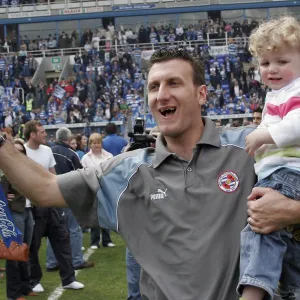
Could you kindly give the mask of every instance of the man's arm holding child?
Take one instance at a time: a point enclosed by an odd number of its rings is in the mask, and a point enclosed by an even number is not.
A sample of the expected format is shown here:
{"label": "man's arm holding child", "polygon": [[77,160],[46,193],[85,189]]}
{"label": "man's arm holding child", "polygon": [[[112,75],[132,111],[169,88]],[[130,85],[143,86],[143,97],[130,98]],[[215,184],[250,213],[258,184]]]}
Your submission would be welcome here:
{"label": "man's arm holding child", "polygon": [[278,192],[273,190],[269,188],[255,187],[252,191],[248,198],[248,214],[251,218],[251,229],[257,233],[266,234],[277,231],[286,227],[293,224],[300,224],[300,202],[295,200],[290,199],[284,196]]}
{"label": "man's arm holding child", "polygon": [[[266,234],[279,230],[289,225],[300,223],[300,202],[288,198],[273,190],[268,188],[256,187],[248,198],[248,213],[251,218],[251,226],[252,230],[259,233]],[[253,156],[255,151],[264,144],[276,144],[277,147],[286,147],[300,144],[300,129],[299,125],[300,121],[300,109],[294,106],[295,107],[290,107],[290,111],[283,118],[283,120],[275,124],[272,124],[267,127],[263,122],[257,129],[246,137],[246,151]]]}

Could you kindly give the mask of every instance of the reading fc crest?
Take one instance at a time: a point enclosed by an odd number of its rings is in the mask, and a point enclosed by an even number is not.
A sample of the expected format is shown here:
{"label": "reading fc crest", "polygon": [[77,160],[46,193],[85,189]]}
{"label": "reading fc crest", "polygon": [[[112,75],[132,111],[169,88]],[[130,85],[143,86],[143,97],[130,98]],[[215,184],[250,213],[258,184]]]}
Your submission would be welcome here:
{"label": "reading fc crest", "polygon": [[218,179],[218,185],[220,189],[227,193],[229,193],[233,192],[238,188],[239,184],[239,179],[236,173],[232,171],[226,171],[222,173],[221,173]]}

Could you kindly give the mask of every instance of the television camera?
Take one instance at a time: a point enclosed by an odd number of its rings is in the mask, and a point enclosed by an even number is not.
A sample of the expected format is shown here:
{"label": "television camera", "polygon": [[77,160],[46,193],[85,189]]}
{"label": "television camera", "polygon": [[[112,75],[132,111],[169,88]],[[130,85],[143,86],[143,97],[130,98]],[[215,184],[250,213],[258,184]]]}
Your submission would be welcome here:
{"label": "television camera", "polygon": [[151,143],[155,143],[155,138],[151,135],[148,134],[145,130],[145,123],[144,119],[140,118],[137,118],[134,125],[133,130],[133,134],[132,132],[128,133],[128,135],[132,140],[132,141],[129,147],[126,151],[130,151],[143,148],[151,147]]}

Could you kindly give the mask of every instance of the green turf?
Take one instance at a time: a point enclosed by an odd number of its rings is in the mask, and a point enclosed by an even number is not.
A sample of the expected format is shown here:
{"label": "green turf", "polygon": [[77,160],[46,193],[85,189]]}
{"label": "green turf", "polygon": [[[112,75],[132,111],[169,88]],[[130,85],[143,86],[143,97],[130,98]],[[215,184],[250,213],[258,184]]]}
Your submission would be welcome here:
{"label": "green turf", "polygon": [[[84,284],[85,288],[82,290],[77,291],[69,290],[65,291],[60,299],[63,300],[83,300],[95,299],[112,300],[125,300],[127,293],[126,279],[125,258],[125,245],[121,238],[116,234],[112,232],[112,240],[117,246],[114,248],[105,248],[101,247],[93,253],[89,260],[95,262],[95,267],[90,269],[81,270],[77,277],[77,280]],[[43,300],[48,299],[48,297],[60,283],[60,278],[58,272],[46,272],[45,267],[45,242],[44,240],[40,253],[41,265],[43,269],[43,278],[41,283],[45,290],[46,291],[37,297],[27,297],[27,299],[38,300]],[[5,279],[0,279],[0,300],[6,299],[5,283]],[[87,249],[89,245],[89,233],[84,233],[84,245]],[[4,267],[4,262],[0,261],[0,266]]]}

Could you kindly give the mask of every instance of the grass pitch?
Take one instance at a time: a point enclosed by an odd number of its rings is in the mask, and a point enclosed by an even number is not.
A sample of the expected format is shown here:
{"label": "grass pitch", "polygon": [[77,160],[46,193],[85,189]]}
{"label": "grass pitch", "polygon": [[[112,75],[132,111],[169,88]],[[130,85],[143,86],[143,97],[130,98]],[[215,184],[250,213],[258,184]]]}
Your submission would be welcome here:
{"label": "grass pitch", "polygon": [[[101,247],[93,253],[89,260],[95,262],[95,267],[93,268],[81,270],[77,276],[76,279],[85,285],[84,289],[78,291],[66,290],[59,299],[64,300],[92,300],[96,299],[103,300],[126,300],[127,296],[126,268],[125,263],[125,245],[120,236],[112,232],[111,234],[113,242],[117,245],[115,248],[105,248]],[[46,300],[57,287],[61,284],[59,274],[58,272],[47,272],[46,269],[45,262],[46,258],[45,239],[43,239],[43,243],[40,252],[40,261],[43,271],[43,277],[41,283],[45,290],[45,292],[36,297],[27,297],[27,299],[36,300]],[[5,279],[0,279],[0,300],[6,300],[6,294]],[[90,238],[90,233],[84,233],[84,247],[88,250]],[[0,266],[4,268],[4,261],[0,261]]]}

